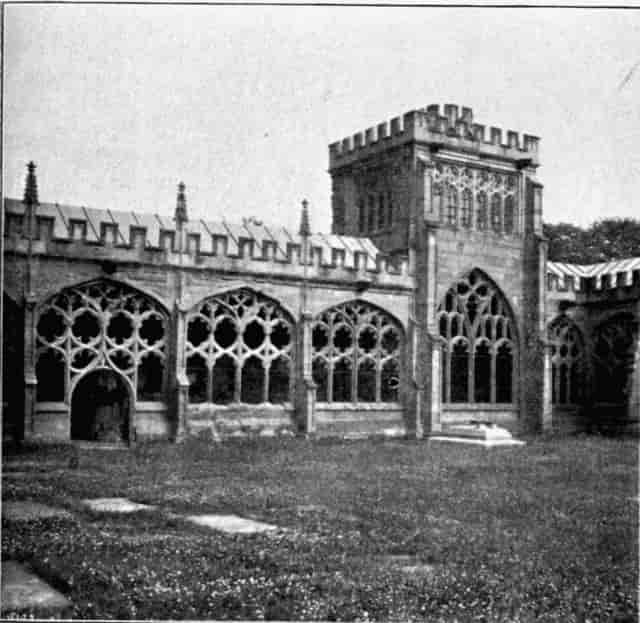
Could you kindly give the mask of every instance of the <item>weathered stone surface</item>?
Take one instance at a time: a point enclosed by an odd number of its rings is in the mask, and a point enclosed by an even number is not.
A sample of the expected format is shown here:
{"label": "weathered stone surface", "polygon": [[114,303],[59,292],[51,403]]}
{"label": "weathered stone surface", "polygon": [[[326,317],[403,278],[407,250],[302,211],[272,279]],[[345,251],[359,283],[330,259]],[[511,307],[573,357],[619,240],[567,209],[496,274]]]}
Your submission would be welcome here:
{"label": "weathered stone surface", "polygon": [[63,616],[70,613],[71,604],[62,594],[54,589],[22,565],[13,561],[3,561],[1,571],[2,578],[1,597],[1,612],[3,616],[28,612],[44,617]]}
{"label": "weathered stone surface", "polygon": [[233,515],[203,514],[201,515],[191,515],[186,517],[187,520],[198,525],[229,533],[250,534],[260,532],[268,532],[278,530],[277,526]]}
{"label": "weathered stone surface", "polygon": [[155,506],[137,503],[125,498],[116,498],[107,498],[87,499],[82,501],[83,506],[89,509],[97,512],[116,513],[128,513],[146,510],[153,510]]}

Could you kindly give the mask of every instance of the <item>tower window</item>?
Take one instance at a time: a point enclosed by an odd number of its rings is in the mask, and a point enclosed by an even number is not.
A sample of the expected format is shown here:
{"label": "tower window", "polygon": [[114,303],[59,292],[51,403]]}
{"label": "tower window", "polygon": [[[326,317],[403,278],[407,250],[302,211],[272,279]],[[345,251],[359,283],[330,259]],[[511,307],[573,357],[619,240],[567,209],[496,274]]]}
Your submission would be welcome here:
{"label": "tower window", "polygon": [[378,197],[378,229],[383,229],[385,225],[385,217],[384,194],[380,193]]}
{"label": "tower window", "polygon": [[370,232],[374,230],[375,226],[375,199],[373,195],[369,195],[368,200],[369,204],[368,221],[368,231]]}
{"label": "tower window", "polygon": [[366,229],[366,217],[365,204],[364,199],[360,199],[358,203],[358,229],[359,233],[364,233]]}

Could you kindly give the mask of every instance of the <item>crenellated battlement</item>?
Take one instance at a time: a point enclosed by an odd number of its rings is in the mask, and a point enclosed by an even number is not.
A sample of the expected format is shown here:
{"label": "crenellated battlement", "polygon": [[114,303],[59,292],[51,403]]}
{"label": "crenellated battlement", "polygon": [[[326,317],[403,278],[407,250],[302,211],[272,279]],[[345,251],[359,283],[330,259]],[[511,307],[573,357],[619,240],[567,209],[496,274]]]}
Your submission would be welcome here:
{"label": "crenellated battlement", "polygon": [[329,147],[330,169],[348,164],[355,160],[384,149],[412,141],[442,144],[450,147],[500,158],[516,160],[529,159],[532,165],[538,165],[539,137],[528,134],[520,136],[519,132],[493,127],[487,129],[485,125],[473,122],[473,112],[471,108],[448,104],[444,105],[442,112],[439,105],[435,104],[424,108],[408,112],[403,115],[377,125],[333,143]]}
{"label": "crenellated battlement", "polygon": [[[79,258],[174,265],[190,268],[296,276],[302,276],[304,269],[303,238],[283,227],[268,226],[255,219],[244,219],[242,223],[214,222],[199,220],[184,221],[177,227],[175,222],[161,215],[124,212],[54,204],[37,204],[34,216],[33,253],[69,256]],[[369,239],[325,234],[313,234],[308,237],[309,248],[307,266],[309,278],[359,281],[411,287],[407,261],[395,262],[388,256],[381,253]],[[12,199],[5,199],[5,250],[19,253],[26,252],[28,244],[28,225],[24,202]]]}
{"label": "crenellated battlement", "polygon": [[612,290],[622,290],[640,286],[640,257],[595,264],[583,265],[547,261],[547,281],[546,288],[548,292],[566,293],[571,292],[587,295],[593,293],[610,294]]}

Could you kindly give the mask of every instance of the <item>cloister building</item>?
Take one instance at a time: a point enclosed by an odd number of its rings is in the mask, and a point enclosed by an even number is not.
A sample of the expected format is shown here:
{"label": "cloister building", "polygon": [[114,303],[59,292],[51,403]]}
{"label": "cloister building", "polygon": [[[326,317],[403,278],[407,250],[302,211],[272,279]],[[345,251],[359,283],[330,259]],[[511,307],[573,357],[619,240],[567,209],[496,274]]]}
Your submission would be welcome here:
{"label": "cloister building", "polygon": [[185,186],[179,185],[174,214],[137,213],[39,202],[35,166],[29,165],[23,199],[4,200],[3,385],[3,428],[6,435],[32,440],[138,441],[148,439],[180,440],[191,434],[217,440],[236,435],[396,435],[420,438],[472,420],[491,421],[517,432],[609,426],[632,429],[640,419],[640,258],[583,266],[547,262],[547,245],[542,233],[542,185],[537,178],[539,138],[475,124],[471,109],[433,104],[330,145],[332,233],[311,235],[308,206],[302,206],[299,232],[247,218],[238,223],[189,219]]}

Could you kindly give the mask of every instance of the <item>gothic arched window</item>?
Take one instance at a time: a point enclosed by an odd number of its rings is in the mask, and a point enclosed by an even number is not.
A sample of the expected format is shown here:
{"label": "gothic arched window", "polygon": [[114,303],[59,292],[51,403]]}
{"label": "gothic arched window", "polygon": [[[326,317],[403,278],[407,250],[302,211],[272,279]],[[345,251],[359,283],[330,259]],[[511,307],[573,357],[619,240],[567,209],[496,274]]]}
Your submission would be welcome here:
{"label": "gothic arched window", "polygon": [[372,195],[368,195],[368,231],[370,232],[374,231],[376,223],[376,214],[375,197]]}
{"label": "gothic arched window", "polygon": [[493,230],[497,233],[502,233],[502,199],[500,195],[496,193],[492,196],[491,201],[491,225]]}
{"label": "gothic arched window", "polygon": [[479,192],[477,198],[476,228],[481,231],[487,230],[487,195],[483,192]]}
{"label": "gothic arched window", "polygon": [[129,379],[139,401],[162,400],[166,383],[166,349],[168,318],[166,314],[153,299],[126,285],[106,280],[100,280],[89,284],[65,289],[45,303],[39,310],[36,326],[36,375],[38,380],[37,401],[67,401],[74,383],[86,373],[97,368],[111,368]]}
{"label": "gothic arched window", "polygon": [[597,382],[594,386],[595,392],[595,398],[597,402],[618,404],[627,404],[631,396],[635,352],[638,347],[638,323],[631,314],[618,314],[597,327],[594,333],[594,371]]}
{"label": "gothic arched window", "polygon": [[578,404],[582,398],[583,376],[583,343],[578,329],[566,316],[562,316],[554,322],[549,327],[549,340],[551,344],[552,404],[567,405]]}
{"label": "gothic arched window", "polygon": [[358,233],[362,234],[366,232],[366,217],[365,204],[364,199],[360,199],[358,203]]}
{"label": "gothic arched window", "polygon": [[432,187],[432,210],[437,216],[442,221],[444,216],[443,211],[443,201],[442,184],[433,182]]}
{"label": "gothic arched window", "polygon": [[469,189],[465,189],[462,193],[461,218],[461,225],[467,228],[471,226],[472,204],[472,194]]}
{"label": "gothic arched window", "polygon": [[393,196],[392,191],[387,191],[387,225],[390,226],[393,224],[394,217],[394,213]]}
{"label": "gothic arched window", "polygon": [[378,193],[378,216],[377,229],[383,229],[385,226],[386,213],[385,206],[385,196],[383,192]]}
{"label": "gothic arched window", "polygon": [[458,192],[455,186],[451,185],[447,189],[447,223],[456,227],[458,218]]}
{"label": "gothic arched window", "polygon": [[443,342],[442,353],[442,400],[446,403],[513,403],[515,399],[514,392],[514,364],[515,350],[513,320],[504,296],[494,284],[479,270],[475,270],[448,290],[437,312],[437,321]]}
{"label": "gothic arched window", "polygon": [[313,377],[317,386],[316,395],[318,402],[354,402],[358,403],[395,402],[399,401],[400,361],[403,339],[401,328],[391,316],[367,303],[355,301],[331,308],[320,314],[314,322],[312,333],[313,365]]}
{"label": "gothic arched window", "polygon": [[516,231],[517,227],[517,214],[516,214],[514,198],[513,196],[506,196],[504,204],[504,232],[507,234],[512,234]]}
{"label": "gothic arched window", "polygon": [[218,404],[243,403],[253,404],[264,403],[278,404],[291,402],[292,354],[294,350],[294,324],[289,314],[276,303],[248,289],[244,288],[207,299],[187,316],[186,355],[186,372],[190,383],[189,390],[189,402],[204,402]]}

